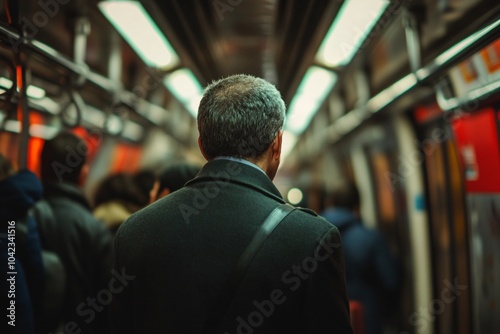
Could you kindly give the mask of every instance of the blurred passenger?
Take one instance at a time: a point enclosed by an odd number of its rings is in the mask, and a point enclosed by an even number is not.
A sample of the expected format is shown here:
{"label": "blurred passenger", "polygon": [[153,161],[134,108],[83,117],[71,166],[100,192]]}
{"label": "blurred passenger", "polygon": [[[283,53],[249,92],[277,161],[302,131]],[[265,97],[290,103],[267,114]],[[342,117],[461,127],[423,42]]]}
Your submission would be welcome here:
{"label": "blurred passenger", "polygon": [[[20,333],[33,334],[40,320],[39,313],[41,307],[44,282],[44,271],[42,259],[40,242],[34,219],[28,215],[28,210],[42,197],[42,186],[35,175],[27,170],[15,172],[10,161],[0,154],[0,246],[1,276],[2,310],[7,313],[2,320],[2,333]],[[9,257],[14,256],[14,263],[9,263]],[[17,272],[17,274],[7,274],[10,272]],[[14,312],[9,311],[14,307]],[[14,227],[13,231],[8,227]],[[14,317],[10,317],[12,313]]]}
{"label": "blurred passenger", "polygon": [[94,208],[93,213],[96,218],[104,222],[113,234],[114,234],[122,223],[133,213],[144,207],[145,203],[149,203],[149,196],[146,198],[132,179],[131,175],[123,173],[119,173],[106,177],[99,185],[96,190],[94,200]]}
{"label": "blurred passenger", "polygon": [[378,231],[366,228],[360,218],[360,198],[356,185],[350,184],[339,188],[327,194],[325,202],[326,209],[320,214],[327,220],[338,228],[341,234],[343,251],[345,262],[347,290],[349,299],[361,302],[365,319],[364,326],[366,334],[378,334],[382,333],[387,312],[392,307],[386,303],[398,300],[394,297],[398,292],[401,280],[399,269],[396,259],[391,254],[387,243],[382,234]]}
{"label": "blurred passenger", "polygon": [[202,167],[191,163],[176,163],[164,169],[159,175],[159,188],[157,194],[157,199],[163,198],[169,194],[180,189],[189,181],[195,178],[195,177]]}
{"label": "blurred passenger", "polygon": [[156,175],[153,171],[149,170],[141,170],[132,176],[132,180],[138,188],[140,195],[141,207],[144,207],[155,201],[156,199],[159,187],[159,181]]}
{"label": "blurred passenger", "polygon": [[[180,189],[132,215],[120,228],[115,238],[116,256],[115,268],[126,268],[128,284],[113,300],[111,324],[114,333],[301,333],[351,333],[342,256],[338,230],[309,210],[293,210],[266,240],[235,289],[220,295],[235,271],[237,261],[269,214],[285,202],[272,182],[279,165],[285,112],[285,105],[277,89],[265,80],[246,75],[236,75],[215,82],[206,89],[198,112],[199,147],[208,162],[196,177]],[[204,328],[209,323],[217,328]]]}
{"label": "blurred passenger", "polygon": [[41,176],[45,191],[44,200],[37,204],[35,213],[38,221],[42,246],[58,254],[64,265],[66,272],[66,297],[63,318],[65,332],[94,333],[107,333],[107,305],[109,301],[109,286],[113,261],[112,235],[103,223],[93,217],[88,203],[79,187],[87,175],[88,167],[86,162],[87,154],[87,147],[85,142],[73,133],[64,131],[44,143],[41,155]]}

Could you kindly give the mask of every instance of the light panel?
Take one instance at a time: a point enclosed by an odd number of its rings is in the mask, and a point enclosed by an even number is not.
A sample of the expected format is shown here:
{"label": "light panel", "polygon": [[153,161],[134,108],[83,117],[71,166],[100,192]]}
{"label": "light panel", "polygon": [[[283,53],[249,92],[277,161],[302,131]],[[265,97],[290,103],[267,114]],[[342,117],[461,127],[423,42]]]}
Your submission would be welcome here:
{"label": "light panel", "polygon": [[341,7],[337,16],[326,35],[322,43],[316,56],[316,60],[320,63],[331,67],[347,65],[354,55],[368,36],[368,34],[385,10],[389,4],[389,1],[381,0],[346,0]]}
{"label": "light panel", "polygon": [[311,66],[304,76],[290,105],[287,117],[286,129],[296,135],[302,133],[309,124],[312,118],[332,89],[337,79],[337,75],[333,72],[317,66]]}
{"label": "light panel", "polygon": [[[27,89],[27,93],[28,97],[35,99],[41,99],[45,97],[46,93],[44,89],[38,87],[33,85],[29,85]],[[13,83],[10,79],[2,77],[0,77],[0,89],[4,91],[5,91],[12,88]]]}
{"label": "light panel", "polygon": [[203,93],[203,88],[191,70],[184,68],[172,73],[165,77],[164,83],[167,88],[181,103],[183,103],[190,113],[195,117],[197,116],[198,107]]}
{"label": "light panel", "polygon": [[33,85],[29,85],[27,89],[27,95],[32,98],[35,99],[41,99],[45,97],[46,96],[46,92],[43,89]]}
{"label": "light panel", "polygon": [[139,1],[104,1],[99,3],[99,8],[104,15],[127,42],[131,46],[144,62],[147,66],[164,69],[173,67],[179,62],[179,58],[167,39],[144,8]]}

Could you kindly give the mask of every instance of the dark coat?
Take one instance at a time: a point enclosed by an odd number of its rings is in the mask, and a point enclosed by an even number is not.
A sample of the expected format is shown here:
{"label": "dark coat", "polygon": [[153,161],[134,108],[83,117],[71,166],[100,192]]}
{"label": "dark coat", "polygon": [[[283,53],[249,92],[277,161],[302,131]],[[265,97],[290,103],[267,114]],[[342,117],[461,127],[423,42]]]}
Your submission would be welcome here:
{"label": "dark coat", "polygon": [[[206,164],[195,179],[191,181],[183,188],[132,215],[120,228],[115,238],[116,259],[115,270],[127,276],[126,285],[114,298],[111,321],[114,333],[199,333],[237,260],[262,222],[277,205],[284,202],[278,190],[264,173],[250,166],[229,160],[215,160]],[[274,231],[254,259],[217,333],[351,333],[342,255],[338,230],[311,211],[294,210]]]}
{"label": "dark coat", "polygon": [[105,333],[109,330],[106,321],[106,312],[109,301],[105,292],[108,288],[113,262],[113,242],[112,235],[104,224],[93,217],[88,203],[80,190],[76,186],[65,183],[44,184],[45,190],[45,199],[48,203],[54,216],[55,224],[51,223],[47,217],[36,217],[39,223],[40,233],[43,248],[57,253],[62,260],[66,273],[66,295],[64,321],[68,332],[77,332],[81,328],[82,334],[91,333]]}
{"label": "dark coat", "polygon": [[[35,221],[27,215],[28,211],[42,195],[42,185],[31,171],[23,170],[5,179],[0,182],[0,261],[2,269],[0,285],[0,290],[2,294],[2,309],[5,310],[10,304],[10,300],[15,300],[16,326],[15,333],[35,333],[35,322],[42,298],[44,279],[44,271],[41,253],[41,247]],[[10,287],[6,280],[14,275],[6,276],[7,272],[18,272],[15,276],[15,298],[7,298]],[[15,255],[15,268],[8,271],[8,256],[12,251]],[[7,321],[12,320],[4,317],[1,332],[13,332],[14,328],[7,325]],[[15,234],[8,230],[9,222],[15,225]],[[11,232],[11,240],[8,239],[8,232]],[[7,301],[9,305],[4,305]]]}
{"label": "dark coat", "polygon": [[401,276],[398,263],[390,252],[388,245],[382,234],[378,231],[366,228],[361,222],[351,211],[341,208],[331,208],[324,211],[321,215],[338,228],[342,237],[346,272],[347,288],[349,299],[360,301],[363,306],[365,318],[365,328],[367,334],[382,334],[384,318],[387,314],[390,307],[387,303],[396,301],[401,280]]}

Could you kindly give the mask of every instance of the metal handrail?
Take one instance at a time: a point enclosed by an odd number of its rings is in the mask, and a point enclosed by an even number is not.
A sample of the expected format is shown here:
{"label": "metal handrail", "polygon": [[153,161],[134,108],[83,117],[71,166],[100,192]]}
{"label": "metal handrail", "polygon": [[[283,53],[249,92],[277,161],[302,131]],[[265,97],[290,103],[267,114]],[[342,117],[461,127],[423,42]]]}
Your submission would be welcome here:
{"label": "metal handrail", "polygon": [[439,84],[435,86],[436,92],[436,99],[439,106],[444,112],[450,112],[461,107],[476,101],[486,99],[492,95],[500,91],[500,81],[494,81],[475,89],[467,93],[462,97],[457,97],[447,98],[445,95],[443,86]]}
{"label": "metal handrail", "polygon": [[[319,140],[327,138],[329,143],[334,143],[360,126],[374,114],[384,110],[405,95],[412,91],[423,83],[428,82],[437,78],[452,67],[456,65],[498,38],[498,32],[500,29],[500,19],[498,19],[467,37],[438,56],[435,60],[423,67],[407,75],[368,100],[364,106],[358,106],[344,115],[340,117],[332,124],[323,130],[314,134],[313,137]],[[476,89],[465,96],[470,98],[475,95],[477,100],[483,98],[499,90],[500,82],[494,82],[483,87]],[[455,108],[468,102],[465,98],[459,101],[453,100],[444,100],[441,94],[439,98],[446,111]],[[315,143],[320,146],[323,143]],[[438,90],[439,94],[443,93]]]}
{"label": "metal handrail", "polygon": [[24,38],[18,33],[14,31],[10,28],[0,24],[0,38],[4,38],[11,43],[16,43],[16,46],[21,45],[26,47],[33,52],[51,61],[77,75],[86,79],[102,89],[111,93],[118,91],[121,87],[117,86],[117,84],[109,79],[97,73],[90,71],[86,65],[76,63],[56,50],[39,41]]}

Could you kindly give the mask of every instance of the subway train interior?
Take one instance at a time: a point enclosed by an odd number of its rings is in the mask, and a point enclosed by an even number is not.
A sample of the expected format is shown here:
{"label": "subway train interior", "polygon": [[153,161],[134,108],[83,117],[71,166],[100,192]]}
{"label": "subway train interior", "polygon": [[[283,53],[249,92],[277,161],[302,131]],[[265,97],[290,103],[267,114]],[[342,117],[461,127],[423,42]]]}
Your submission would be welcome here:
{"label": "subway train interior", "polygon": [[278,88],[287,106],[281,164],[274,182],[288,202],[322,212],[324,191],[352,181],[357,185],[361,199],[361,216],[366,227],[382,232],[401,265],[402,279],[401,295],[394,302],[395,313],[387,321],[385,333],[488,334],[500,332],[500,2],[493,0],[153,0],[127,1],[67,0],[0,0],[0,153],[12,161],[16,169],[27,168],[38,175],[42,144],[64,128],[83,136],[90,149],[90,172],[82,188],[90,200],[98,182],[111,173],[137,171],[144,168],[158,169],[175,161],[206,163],[198,148],[197,109],[205,86],[215,80],[238,72],[266,79]]}

